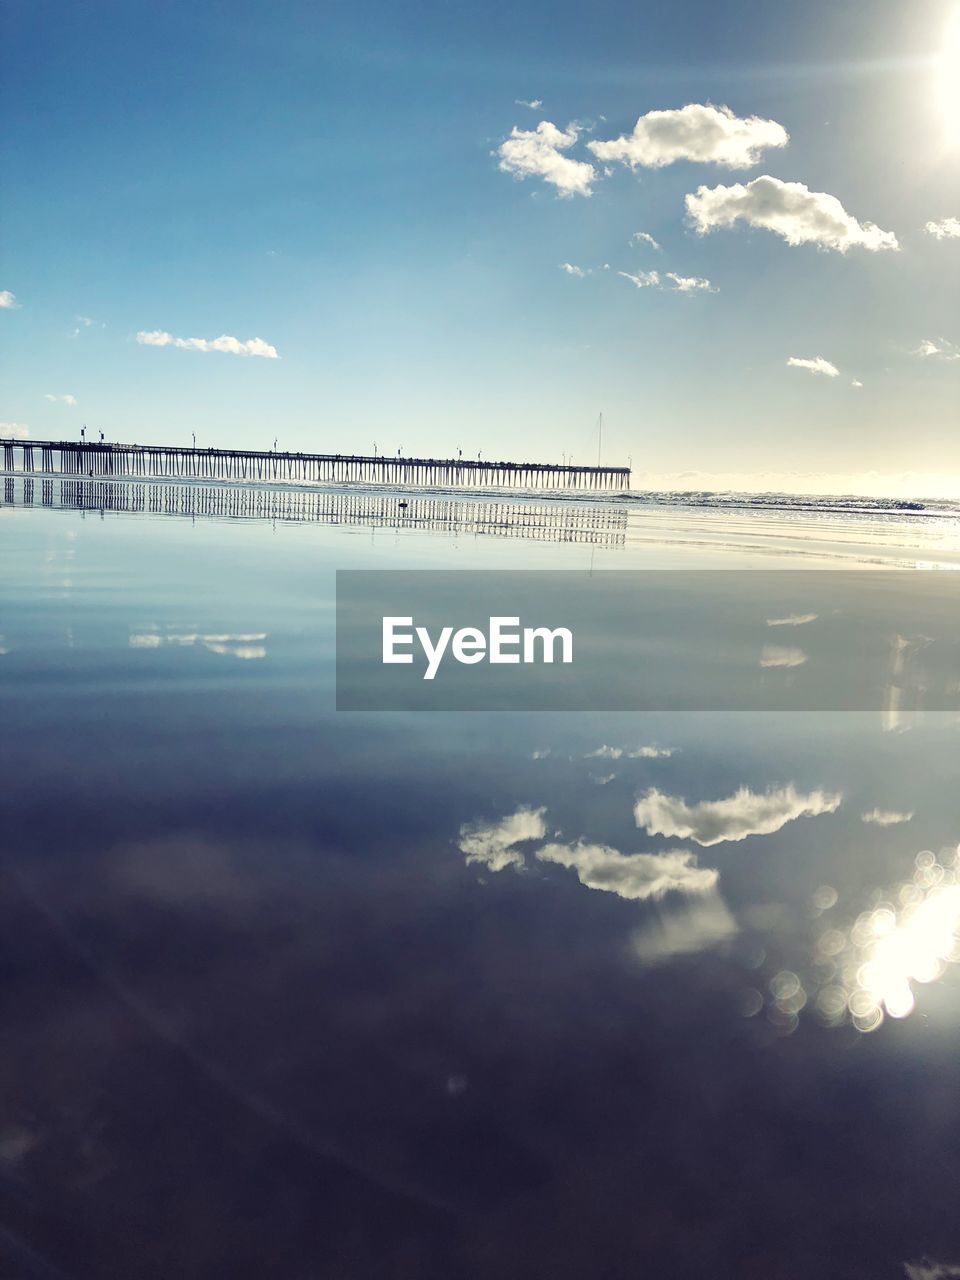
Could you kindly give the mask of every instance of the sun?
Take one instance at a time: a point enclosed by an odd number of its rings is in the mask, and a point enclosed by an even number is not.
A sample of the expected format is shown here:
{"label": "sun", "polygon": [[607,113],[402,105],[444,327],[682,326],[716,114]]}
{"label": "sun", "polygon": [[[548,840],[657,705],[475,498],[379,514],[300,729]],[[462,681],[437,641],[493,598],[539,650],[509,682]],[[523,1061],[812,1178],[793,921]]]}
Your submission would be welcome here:
{"label": "sun", "polygon": [[960,147],[960,6],[953,9],[948,18],[937,69],[937,91],[946,140],[951,147]]}

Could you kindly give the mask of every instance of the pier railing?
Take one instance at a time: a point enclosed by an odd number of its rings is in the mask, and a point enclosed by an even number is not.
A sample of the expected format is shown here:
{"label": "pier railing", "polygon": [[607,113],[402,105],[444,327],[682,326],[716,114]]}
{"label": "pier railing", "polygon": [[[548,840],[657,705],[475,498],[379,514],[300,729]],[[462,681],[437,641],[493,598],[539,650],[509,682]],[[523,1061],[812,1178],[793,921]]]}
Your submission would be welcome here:
{"label": "pier railing", "polygon": [[186,478],[227,481],[314,483],[363,483],[423,487],[507,488],[617,492],[629,487],[630,469],[625,467],[599,467],[455,459],[441,459],[192,448],[130,444],[1,439],[4,471],[95,478]]}

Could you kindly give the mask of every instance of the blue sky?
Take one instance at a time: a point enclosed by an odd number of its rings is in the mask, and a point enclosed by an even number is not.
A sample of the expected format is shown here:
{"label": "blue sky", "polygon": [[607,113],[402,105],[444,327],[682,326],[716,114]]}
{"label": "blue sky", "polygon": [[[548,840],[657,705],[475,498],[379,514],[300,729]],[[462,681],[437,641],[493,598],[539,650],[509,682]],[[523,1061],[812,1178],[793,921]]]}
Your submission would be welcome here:
{"label": "blue sky", "polygon": [[[902,491],[960,488],[959,236],[960,104],[937,90],[956,0],[776,4],[552,5],[224,3],[54,3],[8,0],[2,70],[3,255],[0,276],[3,358],[0,419],[40,438],[75,438],[82,422],[114,439],[255,447],[417,454],[595,460],[597,413],[604,412],[604,461],[633,463],[638,481],[701,484],[729,481]],[[701,189],[745,185],[764,175],[837,198],[855,228],[874,224],[900,247],[795,243],[743,219],[697,231],[684,201]],[[681,157],[666,164],[659,134],[636,166],[598,156],[589,145],[631,138],[638,118],[702,103],[782,127],[790,142],[762,147],[747,167]],[[499,149],[519,129],[521,148],[543,120],[574,141],[557,154],[594,168],[588,191],[569,194],[537,173],[519,174]],[[213,339],[236,338],[235,351],[176,346],[174,339]],[[241,353],[257,337],[278,359]],[[670,275],[711,285],[680,290]]]}

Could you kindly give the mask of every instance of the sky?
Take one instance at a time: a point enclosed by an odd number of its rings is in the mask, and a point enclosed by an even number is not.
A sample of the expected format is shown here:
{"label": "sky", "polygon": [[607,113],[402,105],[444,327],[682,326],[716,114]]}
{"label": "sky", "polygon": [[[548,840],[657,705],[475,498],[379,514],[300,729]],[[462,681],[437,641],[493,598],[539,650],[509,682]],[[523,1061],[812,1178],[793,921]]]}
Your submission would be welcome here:
{"label": "sky", "polygon": [[596,463],[601,412],[603,463],[633,466],[635,485],[960,495],[960,0],[810,0],[802,5],[727,3],[440,3],[134,3],[5,0],[0,92],[3,242],[0,257],[0,434],[74,440],[82,427],[120,441],[280,449]]}

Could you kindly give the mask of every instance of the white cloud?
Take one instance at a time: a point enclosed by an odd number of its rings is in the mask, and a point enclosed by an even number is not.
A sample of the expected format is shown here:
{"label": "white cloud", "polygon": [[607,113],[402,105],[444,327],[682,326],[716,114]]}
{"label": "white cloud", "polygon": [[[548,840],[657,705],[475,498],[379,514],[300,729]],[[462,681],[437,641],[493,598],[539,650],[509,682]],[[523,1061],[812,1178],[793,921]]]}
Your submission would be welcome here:
{"label": "white cloud", "polygon": [[57,394],[45,393],[44,398],[50,402],[61,403],[71,406],[76,406],[78,402],[75,396],[71,394]]}
{"label": "white cloud", "polygon": [[636,231],[630,238],[630,244],[634,245],[638,243],[646,243],[655,250],[660,250],[661,246],[652,235],[643,231]]}
{"label": "white cloud", "polygon": [[541,108],[543,104],[541,99],[525,100],[518,99],[514,101],[516,105],[522,106],[533,110],[537,110]]}
{"label": "white cloud", "polygon": [[764,668],[795,668],[803,665],[808,661],[807,654],[799,648],[773,645],[764,645],[760,656],[760,666]]}
{"label": "white cloud", "polygon": [[638,119],[632,133],[611,141],[591,141],[587,146],[599,160],[620,161],[634,169],[638,166],[659,168],[680,160],[718,164],[731,169],[748,168],[757,163],[765,149],[784,147],[790,138],[786,131],[778,122],[757,117],[739,118],[727,107],[698,104],[689,104],[680,109],[652,111]]}
{"label": "white cloud", "polygon": [[3,289],[0,293],[0,309],[19,309],[21,304],[17,301],[15,295],[11,292]]}
{"label": "white cloud", "polygon": [[500,871],[511,865],[524,866],[524,856],[515,846],[521,842],[543,838],[547,831],[542,817],[546,809],[533,809],[522,806],[518,811],[494,823],[479,823],[465,824],[460,828],[459,848],[466,856],[466,863],[480,862],[493,871]]}
{"label": "white cloud", "polygon": [[513,127],[509,138],[498,147],[499,169],[521,179],[531,176],[538,176],[555,187],[560,195],[566,197],[576,195],[591,196],[591,184],[596,180],[597,174],[593,166],[587,162],[575,160],[561,153],[576,144],[580,132],[575,125],[568,125],[566,132],[548,121],[541,121],[535,130],[527,131]]}
{"label": "white cloud", "polygon": [[30,433],[30,429],[26,424],[9,422],[0,422],[0,436],[15,439],[25,439],[29,437]]}
{"label": "white cloud", "polygon": [[876,808],[861,815],[862,822],[883,827],[907,823],[913,819],[914,811],[903,812]]}
{"label": "white cloud", "polygon": [[583,759],[609,759],[613,760],[626,759],[651,759],[668,758],[674,754],[676,749],[672,748],[663,748],[652,745],[647,745],[632,749],[603,745],[597,749],[586,754]]}
{"label": "white cloud", "polygon": [[845,210],[837,198],[826,193],[810,191],[803,183],[782,181],[767,174],[744,184],[711,188],[704,186],[685,197],[686,208],[698,233],[702,235],[717,227],[729,227],[742,220],[751,226],[772,230],[792,245],[811,243],[843,253],[855,245],[871,251],[900,249],[895,233],[883,231],[873,223],[860,223]]}
{"label": "white cloud", "polygon": [[787,366],[806,370],[813,374],[826,376],[832,378],[839,376],[839,369],[821,356],[810,358],[789,357],[786,362]]}
{"label": "white cloud", "polygon": [[816,620],[819,615],[815,613],[798,614],[796,613],[777,618],[769,618],[765,620],[768,627],[791,626],[799,626],[808,624]]}
{"label": "white cloud", "polygon": [[685,277],[672,272],[666,272],[666,278],[672,282],[675,291],[688,294],[699,291],[716,292],[709,279],[698,277]]}
{"label": "white cloud", "polygon": [[579,278],[584,278],[591,273],[591,269],[584,269],[576,265],[565,262],[558,265],[560,269],[570,275]]}
{"label": "white cloud", "polygon": [[77,315],[75,319],[77,323],[69,335],[72,339],[78,337],[83,330],[93,327],[97,327],[104,329],[107,327],[105,323],[99,322],[89,316]]}
{"label": "white cloud", "polygon": [[858,389],[862,389],[864,385],[863,382],[857,379],[852,379],[850,384],[852,388]]}
{"label": "white cloud", "polygon": [[960,238],[960,220],[956,217],[947,217],[938,222],[934,221],[928,221],[924,228],[927,233],[939,240]]}
{"label": "white cloud", "polygon": [[734,795],[718,801],[704,801],[690,806],[682,797],[669,796],[653,788],[636,802],[634,812],[636,823],[650,834],[694,840],[704,846],[730,841],[739,841],[749,836],[771,834],[781,829],[785,824],[802,816],[836,812],[842,795],[817,789],[805,794],[790,785],[772,788],[764,793],[756,793],[743,786]]}
{"label": "white cloud", "polygon": [[278,359],[277,349],[258,337],[243,341],[228,335],[224,335],[212,340],[197,338],[178,338],[166,332],[158,331],[139,331],[136,336],[137,344],[159,347],[173,346],[178,348],[208,352],[221,352],[247,356],[256,356],[273,359]]}
{"label": "white cloud", "polygon": [[936,340],[924,339],[912,354],[926,358],[934,357],[948,361],[960,360],[960,349],[954,344],[942,338]]}
{"label": "white cloud", "polygon": [[687,850],[671,850],[656,854],[645,853],[623,854],[608,846],[579,843],[572,845],[550,844],[536,851],[537,860],[557,864],[575,871],[581,883],[588,888],[614,893],[623,898],[634,900],[656,899],[672,891],[691,893],[706,892],[716,887],[719,875],[718,870],[698,867],[695,853]]}
{"label": "white cloud", "polygon": [[660,286],[660,277],[658,271],[645,272],[641,272],[634,274],[622,271],[617,274],[631,281],[637,288],[652,287]]}
{"label": "white cloud", "polygon": [[620,271],[616,274],[629,280],[638,288],[652,287],[659,289],[666,289],[688,295],[699,291],[716,292],[710,281],[704,278],[680,276],[672,271],[662,274],[655,270],[647,272],[643,271],[636,273]]}

